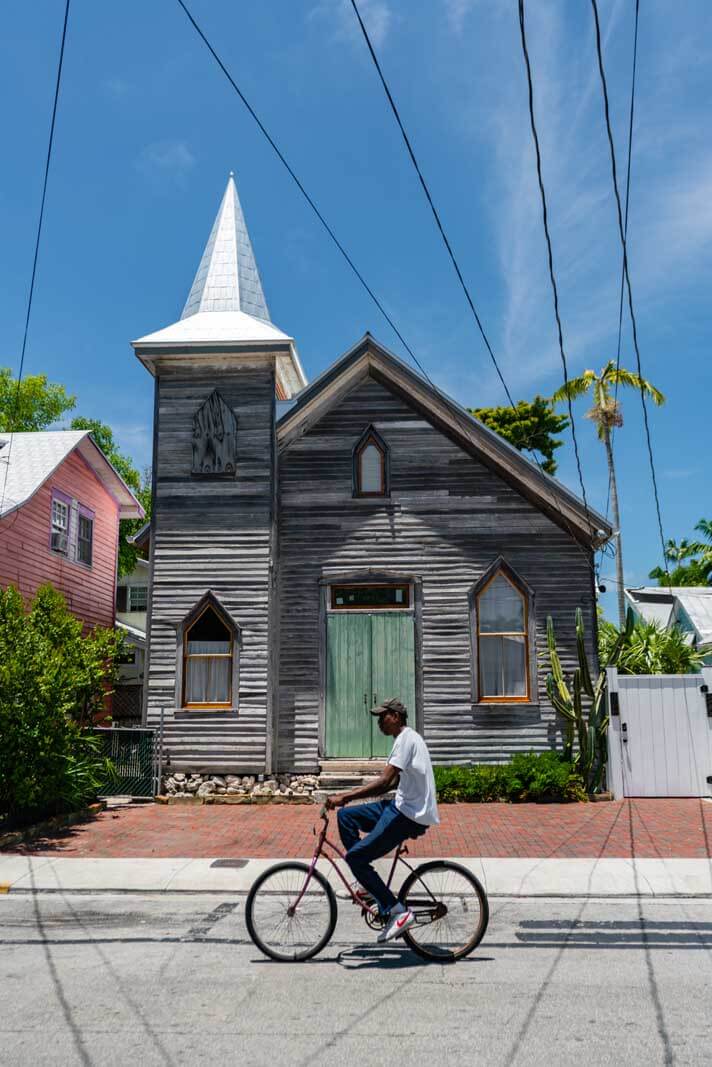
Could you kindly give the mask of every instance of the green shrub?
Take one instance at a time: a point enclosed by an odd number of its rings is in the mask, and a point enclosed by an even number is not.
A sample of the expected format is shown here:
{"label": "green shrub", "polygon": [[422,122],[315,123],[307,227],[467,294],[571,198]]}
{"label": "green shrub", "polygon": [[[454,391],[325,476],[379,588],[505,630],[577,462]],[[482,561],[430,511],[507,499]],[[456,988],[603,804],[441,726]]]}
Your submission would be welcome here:
{"label": "green shrub", "polygon": [[[659,623],[637,619],[625,636],[616,666],[620,674],[636,675],[647,674],[685,674],[698,673],[704,664],[706,653],[695,649],[686,636],[676,625],[668,628]],[[611,622],[602,619],[598,628],[599,651],[601,662],[606,663],[620,633],[619,629]]]}
{"label": "green shrub", "polygon": [[115,678],[116,660],[122,649],[122,638],[113,631],[98,629],[84,636],[81,623],[71,615],[61,594],[48,585],[40,588],[28,612],[18,591],[12,586],[0,591],[0,816],[19,822],[29,814],[47,814],[78,808],[92,799],[111,773],[111,765],[100,754],[99,741],[91,729],[94,713],[102,709],[108,686]]}
{"label": "green shrub", "polygon": [[586,799],[583,780],[569,761],[565,761],[559,753],[552,751],[539,754],[533,753],[515,755],[509,764],[442,767],[434,768],[436,787],[439,801],[445,803],[459,801],[480,802],[503,801],[573,801]]}

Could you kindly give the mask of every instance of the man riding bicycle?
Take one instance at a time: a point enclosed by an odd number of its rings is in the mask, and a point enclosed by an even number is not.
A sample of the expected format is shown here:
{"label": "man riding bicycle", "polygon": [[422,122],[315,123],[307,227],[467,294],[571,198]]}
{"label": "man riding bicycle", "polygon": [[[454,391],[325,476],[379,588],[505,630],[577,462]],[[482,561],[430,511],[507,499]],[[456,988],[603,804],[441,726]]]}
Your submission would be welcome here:
{"label": "man riding bicycle", "polygon": [[[413,912],[400,903],[372,866],[374,860],[385,855],[407,839],[422,836],[429,826],[439,824],[434,777],[429,753],[423,738],[407,724],[407,708],[394,697],[371,709],[371,714],[378,717],[380,731],[395,740],[385,769],[376,781],[349,792],[326,799],[327,807],[340,809],[337,815],[340,836],[346,851],[346,860],[363,890],[362,896],[371,895],[377,903],[386,924],[376,940],[383,942],[402,935],[415,920]],[[395,798],[344,809],[350,801],[385,794],[397,786]]]}

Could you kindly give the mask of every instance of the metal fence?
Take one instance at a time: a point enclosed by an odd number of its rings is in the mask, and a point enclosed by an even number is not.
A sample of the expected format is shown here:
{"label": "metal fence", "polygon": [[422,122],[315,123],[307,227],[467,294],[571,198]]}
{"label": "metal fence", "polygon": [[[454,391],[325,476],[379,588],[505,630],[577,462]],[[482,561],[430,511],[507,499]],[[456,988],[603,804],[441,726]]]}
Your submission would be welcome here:
{"label": "metal fence", "polygon": [[117,777],[107,783],[100,793],[104,796],[125,796],[150,798],[156,795],[158,771],[157,769],[158,741],[155,730],[147,728],[98,728],[96,732],[102,741],[104,754],[113,762]]}

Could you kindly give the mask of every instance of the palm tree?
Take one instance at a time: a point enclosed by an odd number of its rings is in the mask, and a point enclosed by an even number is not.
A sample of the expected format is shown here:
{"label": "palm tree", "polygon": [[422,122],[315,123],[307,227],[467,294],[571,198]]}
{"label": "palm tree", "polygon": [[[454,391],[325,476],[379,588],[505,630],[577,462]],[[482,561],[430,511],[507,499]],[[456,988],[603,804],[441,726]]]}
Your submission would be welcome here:
{"label": "palm tree", "polygon": [[604,443],[607,457],[613,521],[617,545],[616,562],[619,623],[621,628],[625,625],[625,609],[623,568],[618,495],[612,443],[613,430],[623,425],[622,409],[616,397],[618,387],[628,387],[633,388],[650,397],[657,406],[666,402],[663,394],[649,382],[637,374],[616,365],[615,360],[610,360],[599,374],[591,370],[585,370],[582,375],[569,381],[553,394],[552,401],[574,400],[592,391],[593,405],[586,415],[596,424],[599,439]]}
{"label": "palm tree", "polygon": [[[669,575],[670,583],[675,586],[697,586],[712,585],[712,520],[701,519],[695,526],[696,531],[703,534],[705,541],[688,541],[685,537],[678,543],[673,539],[668,540],[665,549],[665,558],[676,565]],[[657,567],[649,573],[649,578],[655,578],[661,584],[667,584],[668,575],[664,568]]]}

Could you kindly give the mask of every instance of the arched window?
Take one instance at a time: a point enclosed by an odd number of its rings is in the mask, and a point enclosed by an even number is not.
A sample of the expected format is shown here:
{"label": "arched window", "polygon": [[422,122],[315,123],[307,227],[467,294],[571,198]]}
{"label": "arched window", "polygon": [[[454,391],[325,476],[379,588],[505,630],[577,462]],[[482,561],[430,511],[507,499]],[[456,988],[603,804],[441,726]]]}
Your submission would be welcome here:
{"label": "arched window", "polygon": [[530,697],[529,661],[528,612],[527,595],[505,571],[500,567],[476,594],[476,632],[479,698],[481,702],[505,702],[528,701]]}
{"label": "arched window", "polygon": [[355,495],[371,497],[388,495],[388,450],[386,444],[371,426],[364,434],[356,446],[354,456]]}
{"label": "arched window", "polygon": [[207,603],[203,609],[185,628],[183,643],[183,706],[187,708],[208,708],[231,707],[233,698],[233,671],[235,651],[235,634],[211,603]]}

